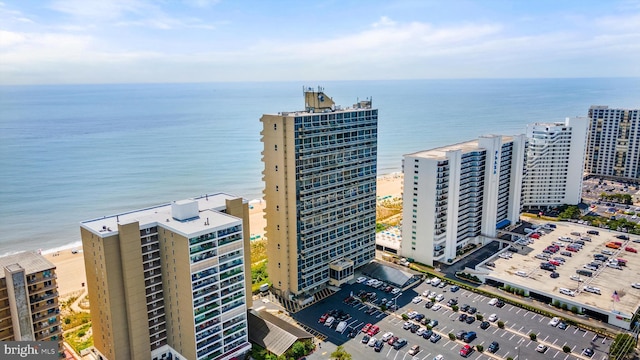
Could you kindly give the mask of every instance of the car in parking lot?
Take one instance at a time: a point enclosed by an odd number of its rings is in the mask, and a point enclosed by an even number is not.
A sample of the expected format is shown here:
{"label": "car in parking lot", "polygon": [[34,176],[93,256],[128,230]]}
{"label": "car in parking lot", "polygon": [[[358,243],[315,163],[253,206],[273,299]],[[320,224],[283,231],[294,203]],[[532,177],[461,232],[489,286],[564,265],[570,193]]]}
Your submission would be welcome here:
{"label": "car in parking lot", "polygon": [[370,336],[369,336],[365,334],[362,339],[361,342],[364,344],[368,344],[369,340],[370,340]]}
{"label": "car in parking lot", "polygon": [[448,307],[449,306],[452,306],[457,305],[458,301],[457,299],[453,298],[451,299],[447,302]]}
{"label": "car in parking lot", "polygon": [[356,281],[356,282],[360,284],[368,281],[369,280],[365,277],[361,277],[363,276],[359,277],[358,277]]}
{"label": "car in parking lot", "polygon": [[374,345],[374,350],[377,352],[381,352],[384,346],[384,341],[380,340],[377,340]]}
{"label": "car in parking lot", "polygon": [[430,301],[429,301],[425,303],[425,308],[431,308],[434,304],[434,302]]}
{"label": "car in parking lot", "polygon": [[547,346],[543,344],[539,344],[535,349],[537,352],[542,353],[547,352],[545,351],[549,348]]}
{"label": "car in parking lot", "polygon": [[441,339],[441,335],[437,333],[433,333],[429,340],[430,340],[431,343],[436,343]]}
{"label": "car in parking lot", "polygon": [[488,321],[493,322],[497,321],[498,317],[497,314],[494,313],[489,316]]}
{"label": "car in parking lot", "polygon": [[462,340],[467,333],[467,331],[465,330],[459,330],[455,335],[457,340]]}
{"label": "car in parking lot", "polygon": [[555,272],[551,272],[550,275],[551,278],[555,278],[554,279],[559,277],[559,273],[554,271]]}
{"label": "car in parking lot", "polygon": [[419,314],[415,311],[411,311],[406,314],[409,319],[413,319]]}
{"label": "car in parking lot", "polygon": [[467,311],[467,313],[472,315],[476,313],[477,312],[477,308],[473,307],[470,307]]}
{"label": "car in parking lot", "polygon": [[441,309],[442,305],[438,303],[436,304],[434,304],[431,309],[434,311],[437,311]]}
{"label": "car in parking lot", "polygon": [[390,345],[391,345],[395,344],[396,340],[397,342],[399,338],[397,336],[393,336],[386,342]]}
{"label": "car in parking lot", "polygon": [[482,321],[480,325],[480,328],[484,330],[488,329],[490,327],[490,323],[487,321]]}
{"label": "car in parking lot", "polygon": [[414,323],[411,327],[410,330],[412,333],[416,333],[420,326],[419,325]]}
{"label": "car in parking lot", "polygon": [[426,339],[430,339],[431,337],[434,333],[432,330],[427,329],[422,335],[423,338]]}
{"label": "car in parking lot", "polygon": [[362,329],[361,332],[364,333],[368,333],[369,329],[373,326],[372,325],[371,323],[367,323]]}
{"label": "car in parking lot", "polygon": [[599,288],[591,286],[584,286],[583,289],[586,292],[588,292],[600,295],[601,294],[601,290]]}
{"label": "car in parking lot", "polygon": [[629,237],[626,235],[617,235],[616,238],[623,240],[629,240]]}
{"label": "car in parking lot", "polygon": [[383,334],[381,338],[382,341],[386,342],[391,338],[393,337],[393,332],[387,332]]}
{"label": "car in parking lot", "polygon": [[594,350],[591,348],[584,348],[581,354],[584,356],[588,357],[592,357],[594,354]]}
{"label": "car in parking lot", "polygon": [[476,318],[473,316],[468,316],[465,321],[468,324],[473,324],[471,323],[475,322]]}
{"label": "car in parking lot", "polygon": [[459,352],[461,356],[465,357],[469,357],[473,351],[473,349],[468,343],[461,348]]}
{"label": "car in parking lot", "polygon": [[595,230],[588,230],[587,233],[591,235],[599,235],[599,231]]}
{"label": "car in parking lot", "polygon": [[456,292],[460,289],[459,286],[455,285],[451,287],[450,291],[452,292]]}
{"label": "car in parking lot", "polygon": [[423,302],[423,298],[419,296],[417,296],[412,299],[412,303],[417,304],[421,302],[422,300]]}
{"label": "car in parking lot", "polygon": [[417,355],[420,351],[420,346],[418,345],[413,345],[409,351],[408,354],[413,356]]}
{"label": "car in parking lot", "polygon": [[394,288],[391,292],[391,294],[395,295],[401,292],[401,290],[397,288]]}
{"label": "car in parking lot", "polygon": [[631,247],[625,247],[625,251],[633,253],[637,253],[638,252],[635,248]]}
{"label": "car in parking lot", "polygon": [[464,322],[466,319],[468,315],[464,313],[463,313],[459,315],[458,320],[462,322]]}
{"label": "car in parking lot", "polygon": [[374,347],[377,341],[378,341],[375,337],[371,337],[367,345],[370,347]]}
{"label": "car in parking lot", "polygon": [[438,320],[434,319],[433,319],[429,322],[428,326],[432,327],[431,328],[435,327],[439,324]]}
{"label": "car in parking lot", "polygon": [[475,339],[476,339],[477,335],[476,332],[472,331],[470,331],[464,336],[463,341],[467,343],[469,343]]}
{"label": "car in parking lot", "polygon": [[561,319],[558,317],[554,317],[549,321],[548,325],[549,325],[554,327],[558,325]]}
{"label": "car in parking lot", "polygon": [[403,338],[401,339],[400,339],[395,342],[394,342],[393,346],[395,350],[398,350],[407,345],[407,340]]}
{"label": "car in parking lot", "polygon": [[495,306],[497,304],[498,300],[497,298],[492,298],[488,303],[488,305],[493,306]]}
{"label": "car in parking lot", "polygon": [[412,322],[408,321],[406,321],[403,325],[402,329],[403,328],[405,330],[409,330],[413,324]]}
{"label": "car in parking lot", "polygon": [[462,312],[466,312],[469,308],[470,306],[467,304],[462,304],[464,305],[460,306],[459,310]]}
{"label": "car in parking lot", "polygon": [[440,354],[439,354],[432,360],[444,360],[444,356]]}
{"label": "car in parking lot", "polygon": [[380,330],[380,329],[377,325],[373,325],[368,331],[367,334],[371,336],[376,335]]}
{"label": "car in parking lot", "polygon": [[564,330],[568,328],[568,324],[566,322],[562,321],[557,325],[557,329],[558,328],[562,330]]}
{"label": "car in parking lot", "polygon": [[494,353],[498,351],[500,347],[498,342],[494,341],[493,341],[487,348],[489,352]]}
{"label": "car in parking lot", "polygon": [[425,315],[421,313],[418,313],[414,318],[415,321],[420,321],[425,318]]}
{"label": "car in parking lot", "polygon": [[439,294],[435,297],[435,301],[437,302],[441,302],[440,301],[444,300],[444,296],[443,294]]}
{"label": "car in parking lot", "polygon": [[636,289],[640,289],[640,283],[639,283],[635,282],[637,283],[632,283],[631,286],[632,287]]}

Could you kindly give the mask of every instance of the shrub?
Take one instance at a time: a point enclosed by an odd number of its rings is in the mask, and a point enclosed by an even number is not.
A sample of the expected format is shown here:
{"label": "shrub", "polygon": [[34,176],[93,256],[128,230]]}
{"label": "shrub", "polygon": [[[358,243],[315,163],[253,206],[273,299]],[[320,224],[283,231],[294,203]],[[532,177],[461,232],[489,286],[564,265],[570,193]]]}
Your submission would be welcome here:
{"label": "shrub", "polygon": [[458,305],[454,305],[452,306],[451,307],[451,308],[453,312],[457,312],[459,309]]}
{"label": "shrub", "polygon": [[511,357],[507,357],[507,360],[515,360]]}
{"label": "shrub", "polygon": [[71,319],[69,318],[65,318],[64,322],[65,324],[69,324],[71,323]]}
{"label": "shrub", "polygon": [[559,308],[560,306],[560,304],[559,300],[554,300],[552,304],[554,307]]}
{"label": "shrub", "polygon": [[529,334],[529,336],[532,341],[536,341],[537,337],[537,334],[532,332],[532,333]]}
{"label": "shrub", "polygon": [[502,321],[498,321],[498,322],[497,324],[500,329],[503,329],[504,327],[504,322]]}
{"label": "shrub", "polygon": [[402,318],[405,322],[406,321],[409,319],[407,314],[402,314]]}
{"label": "shrub", "polygon": [[452,340],[452,341],[456,339],[455,336],[455,334],[451,333],[448,334],[450,340]]}
{"label": "shrub", "polygon": [[568,309],[568,305],[566,303],[562,303],[564,304],[561,304],[561,309],[566,310]]}
{"label": "shrub", "polygon": [[563,349],[562,347],[564,353],[569,353],[571,352],[571,348],[569,346],[565,345],[564,344]]}
{"label": "shrub", "polygon": [[382,304],[381,306],[380,304],[380,309],[383,313],[384,312],[388,309],[387,308],[386,304]]}
{"label": "shrub", "polygon": [[476,347],[477,351],[482,353],[483,351],[484,350],[482,345],[476,345]]}
{"label": "shrub", "polygon": [[476,318],[478,321],[482,321],[483,319],[483,315],[478,313],[476,314]]}
{"label": "shrub", "polygon": [[577,314],[578,313],[578,309],[577,306],[573,306],[572,305],[571,310],[574,314]]}

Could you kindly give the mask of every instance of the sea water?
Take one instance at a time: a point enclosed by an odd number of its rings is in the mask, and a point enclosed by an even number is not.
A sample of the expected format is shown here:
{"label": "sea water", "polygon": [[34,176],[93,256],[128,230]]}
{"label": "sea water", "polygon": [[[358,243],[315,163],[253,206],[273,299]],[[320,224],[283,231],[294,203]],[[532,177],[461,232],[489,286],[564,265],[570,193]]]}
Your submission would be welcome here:
{"label": "sea water", "polygon": [[79,221],[214,192],[225,192],[253,199],[261,197],[261,114],[304,109],[303,87],[320,85],[336,103],[345,107],[367,98],[379,109],[378,174],[400,171],[403,154],[474,139],[484,134],[521,134],[533,122],[562,121],[565,117],[586,115],[590,105],[630,108],[640,108],[640,78],[591,79],[453,80],[355,81],[226,83],[28,86],[0,86],[0,255],[24,250],[49,249],[72,246],[80,241]]}

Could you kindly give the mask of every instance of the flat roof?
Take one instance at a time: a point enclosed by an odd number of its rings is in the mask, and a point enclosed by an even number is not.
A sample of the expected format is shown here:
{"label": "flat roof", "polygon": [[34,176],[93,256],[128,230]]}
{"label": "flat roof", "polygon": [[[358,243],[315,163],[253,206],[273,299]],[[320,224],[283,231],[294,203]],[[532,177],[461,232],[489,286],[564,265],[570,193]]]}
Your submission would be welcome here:
{"label": "flat roof", "polygon": [[[479,145],[479,139],[475,139],[470,141],[454,144],[444,146],[432,149],[417,152],[404,155],[409,156],[426,158],[437,159],[446,159],[446,153],[450,151],[460,150],[464,153],[479,150],[484,148]],[[513,136],[499,135],[485,135],[480,138],[493,137],[501,137],[503,143],[513,141]]]}
{"label": "flat roof", "polygon": [[[605,248],[605,244],[610,241],[617,241],[626,242],[614,237],[623,233],[567,222],[554,222],[558,228],[543,235],[532,244],[525,246],[513,245],[522,251],[512,254],[512,259],[504,259],[497,257],[493,260],[495,268],[486,268],[493,271],[487,276],[551,295],[555,298],[565,299],[569,302],[577,302],[609,313],[613,310],[632,315],[640,304],[640,289],[631,288],[631,283],[640,282],[640,254],[625,251],[624,246],[617,250]],[[553,242],[561,242],[558,237],[569,237],[576,240],[579,236],[571,235],[571,232],[577,232],[592,239],[591,243],[587,241],[580,252],[571,252],[572,257],[566,257],[559,254],[560,251],[566,251],[566,246],[561,248],[559,252],[551,255],[551,259],[555,257],[561,257],[565,259],[565,263],[557,267],[556,271],[560,276],[554,279],[550,277],[550,271],[540,269],[540,264],[546,260],[534,258]],[[592,271],[593,277],[579,276],[584,281],[580,282],[571,279],[571,275],[578,275],[575,270],[582,269],[584,265],[594,261],[593,255],[598,254],[605,249],[614,251],[614,256],[606,255],[610,258],[621,258],[627,260],[627,266],[619,270],[604,266],[598,271]],[[581,291],[587,285],[601,289],[601,295]],[[559,294],[559,288],[566,288],[577,292],[575,297]],[[631,241],[639,236],[629,235],[630,240],[627,245],[640,250],[640,245]],[[612,297],[615,290],[621,301],[613,303]],[[599,235],[587,235],[588,230],[599,230]],[[527,278],[515,274],[519,271],[527,272]]]}
{"label": "flat roof", "polygon": [[188,201],[197,201],[199,212],[198,217],[181,221],[172,218],[171,207],[172,203],[167,203],[147,208],[102,217],[81,222],[82,227],[102,237],[112,236],[118,233],[118,224],[125,224],[138,221],[141,227],[157,225],[170,229],[177,233],[187,237],[197,233],[220,227],[230,226],[242,219],[221,212],[226,208],[226,200],[235,199],[239,197],[224,193],[217,193],[204,195],[189,199],[176,201],[179,204]]}
{"label": "flat roof", "polygon": [[0,268],[4,269],[0,273],[0,278],[5,278],[5,273],[4,268],[6,267],[13,271],[20,269],[13,265],[18,265],[25,270],[25,274],[31,274],[47,270],[56,268],[56,266],[41,255],[34,252],[23,252],[0,257]]}

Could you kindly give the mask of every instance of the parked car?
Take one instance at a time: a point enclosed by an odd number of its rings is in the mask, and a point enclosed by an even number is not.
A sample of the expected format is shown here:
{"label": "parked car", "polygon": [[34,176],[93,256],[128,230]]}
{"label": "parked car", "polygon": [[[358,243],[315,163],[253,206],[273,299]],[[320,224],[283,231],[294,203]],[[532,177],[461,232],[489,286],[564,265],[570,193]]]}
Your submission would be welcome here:
{"label": "parked car", "polygon": [[418,345],[413,345],[409,351],[408,354],[412,356],[413,356],[417,355],[420,351],[420,346]]}
{"label": "parked car", "polygon": [[489,352],[494,353],[498,351],[500,347],[499,348],[499,343],[495,341],[493,341],[487,348]]}
{"label": "parked car", "polygon": [[468,315],[464,313],[463,313],[459,315],[458,320],[462,322],[464,322],[466,319]]}
{"label": "parked car", "polygon": [[407,345],[407,340],[403,338],[398,340],[393,344],[393,346],[395,350],[398,350]]}
{"label": "parked car", "polygon": [[543,344],[539,344],[536,348],[535,350],[540,353],[545,353],[548,348],[547,346]]}
{"label": "parked car", "polygon": [[558,317],[554,317],[549,321],[548,325],[552,326],[554,327],[558,325],[560,321],[560,318]]}
{"label": "parked car", "polygon": [[387,332],[384,334],[383,335],[381,339],[382,341],[386,342],[393,337],[393,333],[391,332]]}
{"label": "parked car", "polygon": [[475,322],[476,318],[473,316],[468,316],[465,321],[468,324],[473,324],[471,323]]}
{"label": "parked car", "polygon": [[364,344],[368,344],[368,343],[370,339],[371,338],[367,335],[364,335],[361,341]]}
{"label": "parked car", "polygon": [[497,298],[492,298],[488,303],[488,305],[493,306],[495,306],[497,304],[498,300]]}
{"label": "parked car", "polygon": [[638,252],[635,248],[631,247],[625,247],[625,251],[633,253],[637,253]]}
{"label": "parked car", "polygon": [[487,321],[483,321],[482,323],[481,321],[480,328],[484,330],[485,330],[489,328],[490,327],[490,323]]}
{"label": "parked car", "polygon": [[476,339],[477,335],[476,332],[472,331],[470,331],[464,336],[463,341],[467,343],[469,343],[475,339]]}
{"label": "parked car", "polygon": [[469,357],[473,351],[473,349],[469,344],[465,344],[460,350],[460,355],[466,358],[467,357]]}
{"label": "parked car", "polygon": [[433,334],[430,338],[430,342],[435,343],[436,343],[441,339],[441,335],[437,334],[438,333],[433,333]]}
{"label": "parked car", "polygon": [[377,340],[374,346],[374,350],[377,352],[381,352],[384,346],[384,341],[380,340]]}
{"label": "parked car", "polygon": [[489,316],[488,321],[493,322],[497,321],[498,317],[497,314],[494,313]]}

